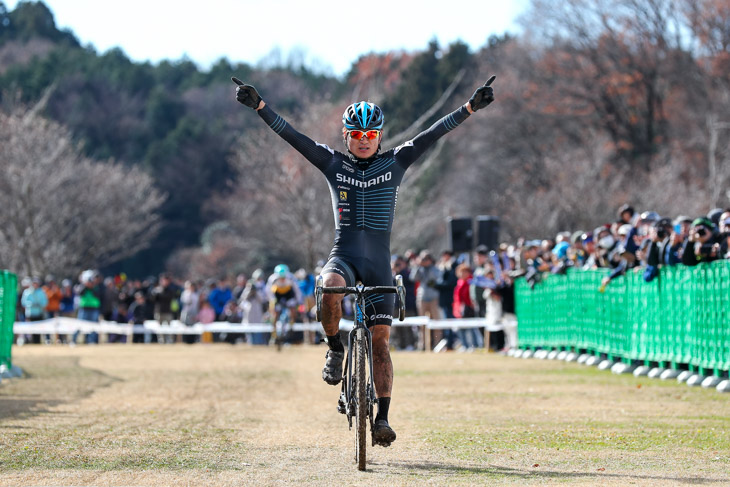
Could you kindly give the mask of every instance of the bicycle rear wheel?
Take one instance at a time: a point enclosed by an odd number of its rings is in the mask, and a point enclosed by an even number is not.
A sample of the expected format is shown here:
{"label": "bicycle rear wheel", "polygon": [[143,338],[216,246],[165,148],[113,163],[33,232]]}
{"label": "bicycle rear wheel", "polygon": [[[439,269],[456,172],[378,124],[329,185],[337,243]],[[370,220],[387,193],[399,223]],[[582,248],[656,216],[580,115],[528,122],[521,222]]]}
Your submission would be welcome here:
{"label": "bicycle rear wheel", "polygon": [[359,470],[364,471],[366,467],[367,424],[368,409],[368,404],[366,390],[367,379],[366,374],[367,366],[365,330],[361,328],[357,330],[354,342],[354,359],[355,371],[354,375],[356,406],[356,443],[355,447],[356,455],[356,460]]}

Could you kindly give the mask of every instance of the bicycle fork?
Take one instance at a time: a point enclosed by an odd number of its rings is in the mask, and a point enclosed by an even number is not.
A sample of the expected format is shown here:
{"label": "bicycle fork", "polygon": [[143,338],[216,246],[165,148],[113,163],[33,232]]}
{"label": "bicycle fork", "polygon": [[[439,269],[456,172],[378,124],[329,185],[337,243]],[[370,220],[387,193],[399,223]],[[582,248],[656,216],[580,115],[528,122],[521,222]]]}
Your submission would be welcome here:
{"label": "bicycle fork", "polygon": [[371,430],[372,431],[374,420],[374,406],[376,399],[373,376],[372,337],[370,330],[363,326],[353,328],[348,335],[348,350],[345,367],[346,372],[345,378],[342,382],[340,397],[338,401],[338,411],[347,416],[349,428],[352,429],[352,419],[356,413],[356,401],[353,393],[354,389],[354,375],[353,371],[354,363],[353,351],[357,331],[362,329],[367,354],[366,354],[368,366],[368,381],[366,389],[368,404],[368,414]]}

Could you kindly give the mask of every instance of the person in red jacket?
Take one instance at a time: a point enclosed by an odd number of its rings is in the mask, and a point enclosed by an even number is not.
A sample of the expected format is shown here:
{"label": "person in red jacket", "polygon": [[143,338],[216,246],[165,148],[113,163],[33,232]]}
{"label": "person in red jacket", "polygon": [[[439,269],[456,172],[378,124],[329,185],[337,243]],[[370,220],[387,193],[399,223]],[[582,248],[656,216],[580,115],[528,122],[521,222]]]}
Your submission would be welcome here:
{"label": "person in red jacket", "polygon": [[[454,290],[453,309],[454,318],[471,318],[475,317],[475,310],[470,295],[469,289],[472,276],[472,269],[468,264],[462,263],[456,269],[457,283]],[[459,328],[457,333],[462,345],[459,351],[469,350],[480,346],[479,333],[476,328]]]}
{"label": "person in red jacket", "polygon": [[454,292],[453,307],[453,314],[455,318],[469,318],[474,317],[474,313],[473,304],[470,297],[469,289],[469,285],[472,275],[472,271],[469,265],[465,263],[458,265],[456,270],[457,282]]}

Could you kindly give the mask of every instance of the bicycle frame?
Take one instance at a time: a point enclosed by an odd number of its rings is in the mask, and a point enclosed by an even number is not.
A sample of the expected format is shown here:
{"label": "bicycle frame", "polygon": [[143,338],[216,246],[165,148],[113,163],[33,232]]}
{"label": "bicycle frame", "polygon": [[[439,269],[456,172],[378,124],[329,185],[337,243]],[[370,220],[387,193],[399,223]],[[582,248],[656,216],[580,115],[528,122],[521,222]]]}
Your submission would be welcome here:
{"label": "bicycle frame", "polygon": [[365,340],[366,359],[368,364],[368,380],[366,384],[368,405],[367,409],[371,430],[373,425],[373,409],[376,399],[373,377],[372,342],[372,335],[366,324],[368,320],[367,316],[364,311],[365,307],[365,294],[358,294],[356,299],[355,308],[355,324],[352,330],[348,334],[348,351],[346,359],[346,366],[347,372],[342,384],[340,399],[345,405],[345,412],[348,422],[349,428],[352,429],[352,419],[356,411],[356,407],[354,389],[354,376],[353,369],[354,365],[353,352],[355,348],[354,344],[357,337],[358,330],[362,330]]}

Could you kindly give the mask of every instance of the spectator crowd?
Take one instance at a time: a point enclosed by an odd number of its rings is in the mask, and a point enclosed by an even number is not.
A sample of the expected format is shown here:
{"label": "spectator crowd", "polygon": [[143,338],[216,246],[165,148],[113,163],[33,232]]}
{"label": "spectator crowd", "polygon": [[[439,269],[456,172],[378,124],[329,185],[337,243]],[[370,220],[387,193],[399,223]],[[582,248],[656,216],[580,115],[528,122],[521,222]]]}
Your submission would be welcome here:
{"label": "spectator crowd", "polygon": [[[96,270],[83,270],[75,283],[65,278],[59,284],[54,276],[24,278],[19,284],[16,322],[34,322],[56,317],[71,317],[90,322],[104,321],[140,325],[153,320],[163,326],[170,325],[175,319],[188,326],[218,322],[235,323],[262,323],[269,319],[269,291],[263,270],[257,269],[249,278],[244,274],[237,275],[233,283],[228,277],[198,281],[191,280],[181,281],[166,273],[141,279],[129,279],[123,274],[105,277]],[[301,319],[309,322],[309,313],[304,307],[310,305],[314,290],[314,276],[301,269],[297,273],[296,284],[304,292],[299,308],[302,313]],[[143,343],[183,341],[191,343],[199,338],[192,335],[177,337],[170,334],[158,335],[146,330],[144,334],[134,334],[134,341]],[[215,334],[213,341],[241,342],[244,338],[242,334]],[[98,334],[89,332],[83,339],[85,343],[98,343]],[[40,334],[21,338],[21,344],[27,339],[40,344]],[[78,333],[71,337],[59,338],[73,344],[79,341]],[[108,341],[125,341],[126,336],[110,336]],[[42,339],[48,344],[52,339],[47,336]]]}
{"label": "spectator crowd", "polygon": [[524,262],[525,277],[531,285],[539,281],[544,272],[560,273],[571,267],[586,269],[608,269],[600,288],[601,292],[617,277],[629,272],[641,272],[645,281],[649,282],[656,278],[661,267],[678,265],[695,266],[700,263],[723,259],[730,259],[728,244],[730,240],[730,209],[713,209],[705,216],[694,218],[682,215],[671,218],[661,216],[655,211],[646,211],[639,214],[629,205],[624,205],[618,209],[616,220],[589,231],[561,232],[554,239],[523,241],[519,245]]}
{"label": "spectator crowd", "polygon": [[[432,319],[482,318],[481,326],[429,331],[417,326],[395,326],[391,338],[391,346],[403,350],[426,349],[467,351],[487,346],[501,351],[514,344],[514,337],[506,323],[514,322],[514,279],[523,278],[533,287],[546,273],[564,273],[568,268],[607,269],[599,290],[603,291],[616,278],[628,272],[641,272],[646,282],[655,279],[661,266],[692,265],[730,257],[730,209],[714,209],[705,216],[694,218],[681,215],[673,218],[663,217],[653,211],[638,213],[628,204],[617,210],[616,220],[587,231],[560,232],[555,237],[537,240],[520,239],[513,244],[502,243],[494,250],[480,244],[474,252],[456,255],[448,249],[435,256],[428,250],[409,250],[391,259],[393,274],[403,276],[406,289],[406,316],[427,316]],[[64,278],[59,284],[53,276],[24,278],[20,284],[17,321],[37,321],[58,316],[75,317],[81,320],[139,324],[152,319],[164,326],[177,319],[188,327],[198,323],[261,323],[275,321],[279,314],[273,305],[272,283],[290,281],[297,289],[288,321],[314,322],[314,282],[321,269],[321,264],[311,272],[301,269],[292,274],[283,264],[276,267],[287,271],[267,275],[261,268],[247,274],[202,281],[181,281],[166,273],[140,280],[120,275],[105,277],[95,270],[84,270],[75,282]],[[134,342],[193,342],[201,338],[194,335],[156,335],[148,331],[134,335]],[[218,333],[210,341],[269,343],[268,334]],[[289,342],[318,342],[318,335],[289,332],[286,337]],[[35,334],[18,339],[50,342],[53,337]],[[343,303],[343,317],[353,317],[352,303],[346,299]],[[91,332],[82,339],[87,343],[98,343],[98,334]],[[78,334],[60,338],[74,344],[80,340]],[[124,341],[127,336],[110,336],[108,341]]]}

